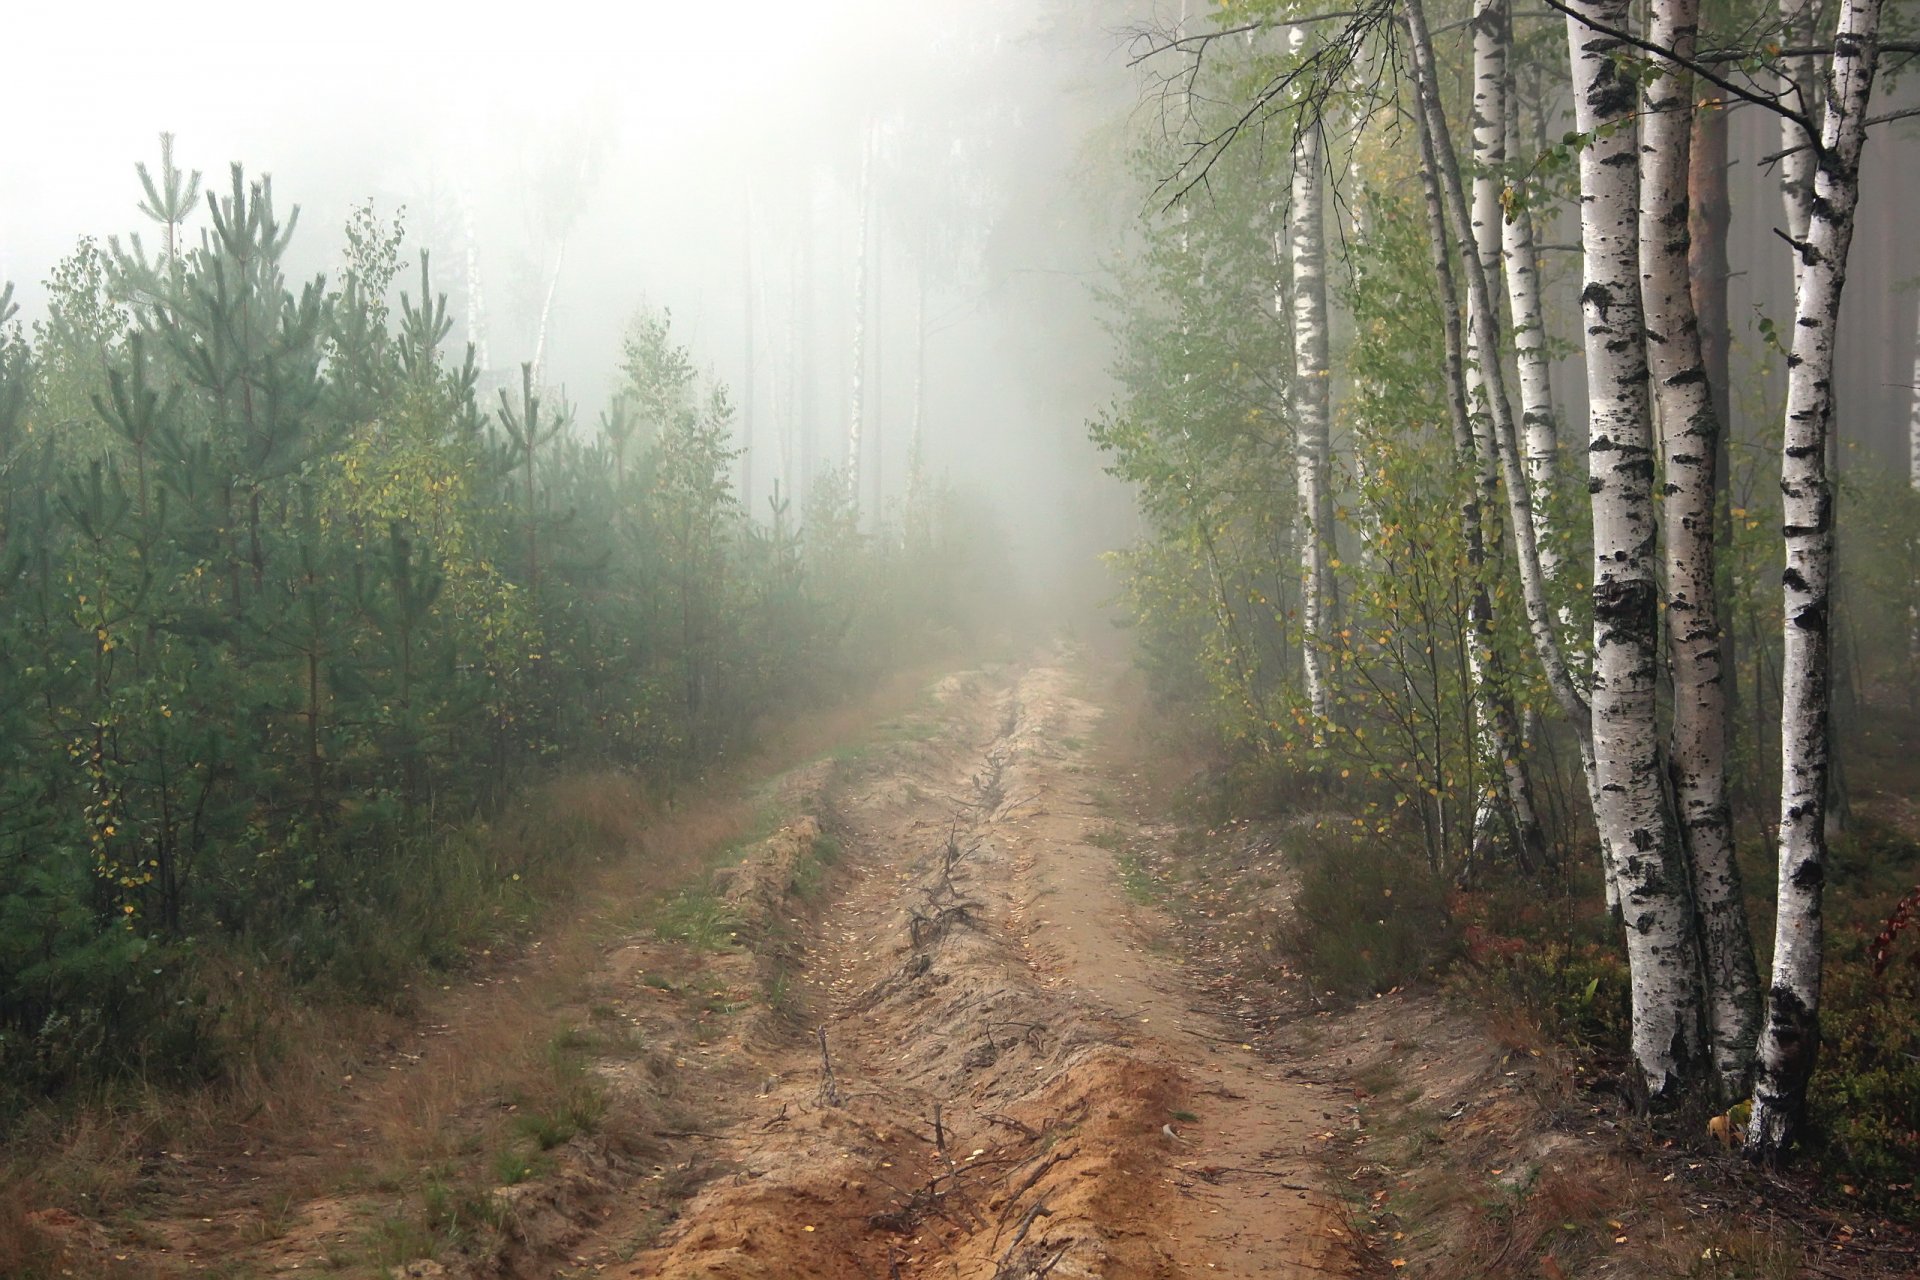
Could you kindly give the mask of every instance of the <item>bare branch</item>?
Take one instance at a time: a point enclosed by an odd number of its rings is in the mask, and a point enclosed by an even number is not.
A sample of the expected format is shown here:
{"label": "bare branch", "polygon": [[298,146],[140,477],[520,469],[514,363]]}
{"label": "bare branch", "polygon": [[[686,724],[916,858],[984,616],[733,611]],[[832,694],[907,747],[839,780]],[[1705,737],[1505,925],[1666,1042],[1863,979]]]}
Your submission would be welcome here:
{"label": "bare branch", "polygon": [[1819,132],[1805,113],[1788,107],[1776,97],[1743,87],[1725,78],[1697,60],[1678,57],[1673,51],[1638,37],[1627,31],[1594,21],[1560,0],[1543,0],[1549,7],[1575,20],[1599,34],[1639,49],[1689,71],[1742,101],[1770,110],[1798,125],[1809,138],[1817,138]]}

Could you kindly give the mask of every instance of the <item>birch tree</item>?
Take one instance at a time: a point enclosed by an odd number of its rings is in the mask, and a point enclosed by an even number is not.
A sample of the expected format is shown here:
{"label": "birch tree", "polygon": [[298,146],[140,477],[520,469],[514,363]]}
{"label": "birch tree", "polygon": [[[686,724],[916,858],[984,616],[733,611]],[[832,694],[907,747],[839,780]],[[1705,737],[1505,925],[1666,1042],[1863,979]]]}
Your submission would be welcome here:
{"label": "birch tree", "polygon": [[[1324,723],[1331,709],[1326,666],[1331,626],[1328,614],[1329,544],[1332,534],[1328,455],[1330,446],[1330,381],[1323,186],[1323,130],[1317,115],[1307,106],[1294,133],[1288,237],[1295,368],[1292,393],[1295,434],[1298,549],[1300,557],[1302,662],[1307,700],[1316,723]],[[1304,31],[1296,26],[1290,35],[1296,55],[1305,43]]]}
{"label": "birch tree", "polygon": [[852,291],[851,364],[845,462],[852,501],[857,511],[860,496],[861,442],[864,419],[863,395],[866,348],[867,273],[871,231],[870,204],[871,169],[874,145],[873,135],[870,129],[864,139],[856,199],[858,232],[855,253]]}
{"label": "birch tree", "polygon": [[[1492,282],[1500,271],[1503,216],[1500,171],[1506,160],[1506,126],[1511,18],[1507,0],[1476,0],[1473,17],[1472,172],[1471,239],[1482,277]],[[1475,703],[1488,756],[1502,777],[1516,852],[1522,865],[1536,864],[1546,851],[1523,753],[1519,720],[1507,689],[1501,656],[1491,642],[1493,617],[1490,596],[1483,581],[1475,590],[1475,644],[1469,649],[1475,683],[1482,693]],[[1499,448],[1484,365],[1501,359],[1499,348],[1482,345],[1481,331],[1499,332],[1498,314],[1489,314],[1490,325],[1469,325],[1463,371],[1470,437],[1461,463],[1474,469],[1476,495],[1468,538],[1476,564],[1498,556],[1500,526],[1497,514],[1500,492]],[[1476,846],[1487,840],[1494,822],[1491,791],[1476,811]],[[1497,312],[1498,294],[1490,290],[1475,296]],[[1481,511],[1496,513],[1490,526],[1483,521]],[[1423,158],[1432,152],[1429,138]]]}
{"label": "birch tree", "polygon": [[[1542,575],[1549,584],[1558,580],[1561,570],[1560,533],[1553,523],[1551,499],[1558,485],[1558,426],[1553,403],[1534,219],[1523,202],[1505,211],[1500,223],[1501,252],[1512,330],[1533,528]],[[1520,126],[1517,95],[1512,92],[1511,65],[1502,68],[1507,77],[1502,94],[1504,158],[1512,160],[1519,154]],[[1511,16],[1506,33],[1511,40]]]}
{"label": "birch tree", "polygon": [[[1502,362],[1490,359],[1481,370],[1502,479],[1512,520],[1514,544],[1528,630],[1546,681],[1576,735],[1590,794],[1593,790],[1591,715],[1585,694],[1576,681],[1555,628],[1530,517],[1529,487],[1519,462],[1517,438]],[[1398,0],[1409,31],[1419,122],[1431,134],[1434,175],[1449,223],[1457,229],[1469,319],[1477,344],[1490,351],[1500,348],[1491,284],[1471,235],[1471,218],[1455,152],[1440,99],[1435,56],[1422,0]]]}
{"label": "birch tree", "polygon": [[1739,871],[1735,860],[1727,776],[1727,682],[1722,663],[1715,548],[1716,472],[1722,428],[1703,357],[1688,268],[1690,215],[1689,180],[1693,109],[1691,62],[1696,42],[1700,0],[1653,0],[1648,41],[1674,55],[1656,62],[1657,75],[1645,84],[1639,242],[1647,354],[1661,432],[1667,650],[1673,694],[1668,756],[1678,826],[1700,924],[1712,1065],[1723,1101],[1745,1098],[1757,1023],[1757,980]]}
{"label": "birch tree", "polygon": [[1797,247],[1796,319],[1788,375],[1781,479],[1786,566],[1783,576],[1782,768],[1776,924],[1772,972],[1760,1042],[1748,1149],[1760,1159],[1776,1163],[1793,1143],[1804,1121],[1807,1088],[1818,1046],[1823,935],[1822,914],[1829,759],[1833,489],[1827,455],[1834,414],[1835,337],[1858,196],[1859,168],[1876,65],[1881,0],[1844,0],[1825,77],[1825,104],[1817,145],[1808,149],[1815,161],[1807,230]]}
{"label": "birch tree", "polygon": [[1685,867],[1663,791],[1656,710],[1659,593],[1654,556],[1653,446],[1639,278],[1638,225],[1639,187],[1633,116],[1638,99],[1630,73],[1616,56],[1624,42],[1600,29],[1626,30],[1628,0],[1578,0],[1567,7],[1576,127],[1582,136],[1579,168],[1584,287],[1581,294],[1589,406],[1589,450],[1594,620],[1592,714],[1597,828],[1617,882],[1632,979],[1632,1051],[1650,1099],[1656,1103],[1677,1100],[1701,1068],[1701,980]]}
{"label": "birch tree", "polygon": [[[1421,177],[1428,218],[1432,262],[1441,303],[1445,359],[1446,400],[1452,429],[1454,453],[1460,465],[1476,472],[1476,483],[1467,489],[1459,510],[1462,532],[1475,579],[1466,642],[1470,682],[1475,693],[1476,743],[1482,754],[1490,754],[1503,779],[1515,846],[1524,859],[1543,844],[1520,749],[1521,730],[1511,699],[1489,684],[1489,675],[1497,669],[1496,652],[1491,642],[1493,613],[1487,588],[1485,514],[1482,499],[1487,462],[1477,443],[1469,403],[1474,392],[1460,320],[1459,293],[1454,279],[1445,210],[1439,182],[1434,131],[1423,115],[1417,131],[1422,154]],[[1490,819],[1483,804],[1476,804],[1470,848],[1484,838]]]}

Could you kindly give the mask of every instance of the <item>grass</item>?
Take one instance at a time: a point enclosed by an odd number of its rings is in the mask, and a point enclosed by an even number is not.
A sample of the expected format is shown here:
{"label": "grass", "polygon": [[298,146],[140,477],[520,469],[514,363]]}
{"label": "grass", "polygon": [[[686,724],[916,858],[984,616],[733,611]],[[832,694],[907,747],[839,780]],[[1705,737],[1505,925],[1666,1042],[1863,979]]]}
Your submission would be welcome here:
{"label": "grass", "polygon": [[653,917],[653,932],[662,940],[678,942],[699,951],[712,952],[731,948],[735,945],[741,921],[737,913],[708,883],[683,889],[664,902]]}
{"label": "grass", "polygon": [[[160,1202],[217,1206],[227,1194],[212,1169],[225,1151],[260,1148],[298,1158],[260,1164],[248,1192],[272,1202],[344,1194],[425,1200],[429,1169],[448,1187],[499,1185],[524,1162],[538,1175],[538,1147],[609,1125],[609,1103],[569,1085],[555,1064],[555,1042],[577,1017],[582,988],[608,943],[654,917],[717,946],[725,914],[711,895],[676,893],[771,831],[784,816],[769,802],[765,779],[822,756],[920,705],[929,672],[910,672],[886,680],[865,699],[760,726],[757,747],[705,782],[663,791],[613,771],[577,771],[532,788],[497,819],[415,852],[418,882],[394,891],[413,923],[363,929],[366,951],[308,958],[305,979],[275,958],[203,948],[197,997],[221,1015],[222,1065],[209,1084],[126,1077],[87,1095],[11,1113],[0,1158],[0,1276],[37,1280],[55,1261],[50,1242],[26,1220],[30,1210],[65,1209],[89,1220],[136,1224]],[[419,1212],[402,1208],[363,1249],[398,1263],[430,1255],[436,1237]],[[420,1066],[391,1070],[367,1066],[385,1044],[420,1055]],[[633,1053],[598,1029],[573,1052]],[[441,1225],[484,1221],[442,1193]],[[185,1163],[150,1164],[155,1150],[185,1154]],[[622,1116],[622,1130],[651,1131],[645,1116]],[[489,1105],[500,1097],[520,1100],[514,1114]],[[641,981],[671,991],[672,980],[650,973]]]}
{"label": "grass", "polygon": [[1120,855],[1116,864],[1121,886],[1128,898],[1139,906],[1151,905],[1160,894],[1160,886],[1142,856],[1130,851]]}
{"label": "grass", "polygon": [[824,832],[815,837],[807,853],[796,861],[789,882],[789,891],[802,901],[812,901],[817,897],[829,872],[841,860],[842,850],[837,840]]}

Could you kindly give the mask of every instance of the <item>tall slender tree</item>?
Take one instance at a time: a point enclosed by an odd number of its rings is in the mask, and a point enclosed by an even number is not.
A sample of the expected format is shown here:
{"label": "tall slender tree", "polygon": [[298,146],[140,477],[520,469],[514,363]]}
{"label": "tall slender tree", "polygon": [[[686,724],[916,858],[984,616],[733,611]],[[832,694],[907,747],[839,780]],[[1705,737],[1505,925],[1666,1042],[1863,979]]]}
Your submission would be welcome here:
{"label": "tall slender tree", "polygon": [[1699,0],[1652,0],[1649,42],[1672,52],[1643,89],[1639,246],[1647,353],[1663,451],[1664,597],[1668,662],[1673,692],[1668,758],[1680,840],[1686,856],[1704,949],[1709,1048],[1723,1101],[1745,1098],[1757,1025],[1757,979],[1739,870],[1735,859],[1727,776],[1727,675],[1722,663],[1716,548],[1717,467],[1723,430],[1704,360],[1689,276],[1689,175],[1694,106],[1691,64],[1697,41]]}
{"label": "tall slender tree", "polygon": [[1638,105],[1633,76],[1619,56],[1624,42],[1602,30],[1623,31],[1629,22],[1627,0],[1575,0],[1567,24],[1573,72],[1576,126],[1584,138],[1579,161],[1584,288],[1581,293],[1589,404],[1589,485],[1593,527],[1594,678],[1592,703],[1598,827],[1618,880],[1632,970],[1633,1050],[1649,1097],[1664,1104],[1680,1100],[1706,1065],[1702,1041],[1702,982],[1686,867],[1664,793],[1656,703],[1659,614],[1653,486],[1654,450],[1639,273],[1638,211],[1640,191],[1634,115]]}
{"label": "tall slender tree", "polygon": [[1797,245],[1795,324],[1788,373],[1781,479],[1786,566],[1783,575],[1782,775],[1774,952],[1748,1138],[1749,1150],[1762,1160],[1779,1161],[1804,1124],[1807,1088],[1818,1047],[1823,945],[1822,895],[1830,773],[1832,578],[1834,547],[1834,496],[1828,448],[1833,428],[1836,334],[1859,193],[1859,170],[1877,61],[1882,0],[1843,0],[1827,70],[1820,136],[1808,150],[1816,158],[1805,235]]}

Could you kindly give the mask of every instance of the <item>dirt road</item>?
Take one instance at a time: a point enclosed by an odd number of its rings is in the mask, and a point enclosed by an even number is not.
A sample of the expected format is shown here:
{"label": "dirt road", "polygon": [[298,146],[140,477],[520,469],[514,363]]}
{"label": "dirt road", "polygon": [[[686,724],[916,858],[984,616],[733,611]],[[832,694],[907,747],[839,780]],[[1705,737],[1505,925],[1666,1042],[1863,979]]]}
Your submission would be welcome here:
{"label": "dirt road", "polygon": [[710,1145],[707,1158],[734,1171],[707,1184],[655,1246],[608,1273],[635,1276],[817,1277],[1322,1276],[1346,1271],[1343,1220],[1317,1185],[1312,1149],[1343,1109],[1325,1090],[1291,1080],[1239,1043],[1232,1026],[1201,1009],[1193,976],[1158,949],[1119,884],[1112,853],[1090,842],[1115,827],[1100,799],[1107,786],[1087,751],[1100,710],[1077,697],[1064,665],[951,676],[938,686],[931,732],[921,741],[894,745],[832,789],[826,821],[846,848],[841,891],[797,955],[800,1017],[820,1031],[768,1063],[767,1086]]}

